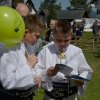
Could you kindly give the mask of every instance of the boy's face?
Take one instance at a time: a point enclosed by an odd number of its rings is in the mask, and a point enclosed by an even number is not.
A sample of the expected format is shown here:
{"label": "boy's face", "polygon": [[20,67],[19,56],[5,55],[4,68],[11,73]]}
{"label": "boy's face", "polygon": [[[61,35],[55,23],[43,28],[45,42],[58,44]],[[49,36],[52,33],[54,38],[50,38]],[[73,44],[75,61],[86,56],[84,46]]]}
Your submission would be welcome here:
{"label": "boy's face", "polygon": [[39,32],[35,32],[31,33],[27,30],[26,29],[24,40],[24,42],[31,45],[35,44],[40,36],[40,33]]}
{"label": "boy's face", "polygon": [[58,33],[54,35],[55,39],[54,38],[55,43],[59,49],[63,50],[65,48],[70,44],[72,36],[71,33],[66,34],[62,34]]}

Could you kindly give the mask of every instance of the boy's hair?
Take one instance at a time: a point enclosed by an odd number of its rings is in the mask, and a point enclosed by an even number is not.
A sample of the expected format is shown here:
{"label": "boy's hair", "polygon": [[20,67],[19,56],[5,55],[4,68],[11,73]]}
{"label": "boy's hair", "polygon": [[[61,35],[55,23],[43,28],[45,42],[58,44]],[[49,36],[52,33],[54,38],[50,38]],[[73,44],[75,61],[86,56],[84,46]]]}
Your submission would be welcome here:
{"label": "boy's hair", "polygon": [[41,19],[36,15],[29,15],[24,18],[25,24],[25,29],[28,29],[30,33],[35,32],[40,32],[44,31],[45,27],[45,26],[42,21],[43,20],[39,20]]}
{"label": "boy's hair", "polygon": [[58,20],[55,26],[54,30],[54,34],[60,33],[61,34],[66,34],[72,31],[72,27],[69,21],[65,20]]}

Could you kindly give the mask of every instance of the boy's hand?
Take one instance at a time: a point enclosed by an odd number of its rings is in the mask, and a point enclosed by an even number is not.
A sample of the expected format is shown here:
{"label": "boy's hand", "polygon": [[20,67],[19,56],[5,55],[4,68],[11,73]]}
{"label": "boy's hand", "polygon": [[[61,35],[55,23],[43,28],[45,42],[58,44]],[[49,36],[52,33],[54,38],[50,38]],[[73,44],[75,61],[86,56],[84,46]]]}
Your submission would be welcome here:
{"label": "boy's hand", "polygon": [[59,69],[59,68],[54,67],[50,67],[49,69],[48,67],[47,74],[47,75],[52,77],[56,75],[58,73]]}
{"label": "boy's hand", "polygon": [[37,75],[36,74],[34,78],[35,82],[35,84],[38,85],[36,86],[40,88],[41,86],[41,78]]}

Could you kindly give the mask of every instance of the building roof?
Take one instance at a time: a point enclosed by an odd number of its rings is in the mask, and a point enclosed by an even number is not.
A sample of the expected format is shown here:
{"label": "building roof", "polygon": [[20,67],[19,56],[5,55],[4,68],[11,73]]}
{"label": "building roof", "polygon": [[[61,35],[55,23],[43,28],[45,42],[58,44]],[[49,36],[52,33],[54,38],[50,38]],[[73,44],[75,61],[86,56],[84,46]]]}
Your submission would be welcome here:
{"label": "building roof", "polygon": [[84,9],[78,9],[76,10],[67,10],[59,11],[57,14],[57,19],[74,19],[87,18],[89,17],[87,13],[86,13]]}
{"label": "building roof", "polygon": [[11,3],[12,5],[12,0],[0,0],[0,6],[12,6]]}

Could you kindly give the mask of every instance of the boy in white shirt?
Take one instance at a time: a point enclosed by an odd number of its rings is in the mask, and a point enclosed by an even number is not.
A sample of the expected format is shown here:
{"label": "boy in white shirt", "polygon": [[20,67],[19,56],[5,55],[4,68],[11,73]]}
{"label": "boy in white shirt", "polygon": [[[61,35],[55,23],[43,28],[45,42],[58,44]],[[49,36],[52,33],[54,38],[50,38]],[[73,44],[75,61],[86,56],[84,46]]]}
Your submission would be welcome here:
{"label": "boy in white shirt", "polygon": [[[37,62],[38,62],[38,58],[33,54],[28,54],[27,49],[26,51],[26,46],[29,44],[34,44],[36,42],[40,35],[41,29],[43,28],[43,24],[42,23],[36,15],[30,15],[25,18],[25,33],[24,37],[23,42],[22,42],[15,46],[11,48],[2,48],[3,52],[4,53],[0,54],[0,99],[3,100],[33,100],[33,95],[36,88],[40,87],[41,81],[40,77],[37,76],[34,72],[34,67]],[[16,18],[18,18],[14,16],[16,15],[12,15]],[[14,37],[10,38],[13,39],[13,38]],[[6,26],[5,29],[6,31]],[[18,31],[20,30],[19,28]],[[10,16],[9,14],[8,16]],[[6,22],[5,24],[7,24]],[[5,21],[5,18],[4,19]],[[13,22],[13,19],[12,20]]]}
{"label": "boy in white shirt", "polygon": [[[44,47],[39,53],[38,58],[39,62],[36,66],[35,69],[40,76],[42,80],[42,85],[44,89],[44,99],[42,100],[75,100],[79,99],[75,97],[78,95],[80,95],[83,93],[86,86],[87,81],[84,81],[86,80],[90,80],[92,75],[92,70],[86,61],[86,60],[81,49],[80,48],[75,46],[71,44],[70,43],[72,36],[72,29],[70,23],[66,21],[60,20],[57,21],[54,31],[54,41],[51,42],[45,46]],[[74,81],[72,84],[71,81],[68,79],[70,79],[72,75],[79,77],[81,77],[83,80],[74,80]],[[60,68],[59,66],[60,64]]]}

